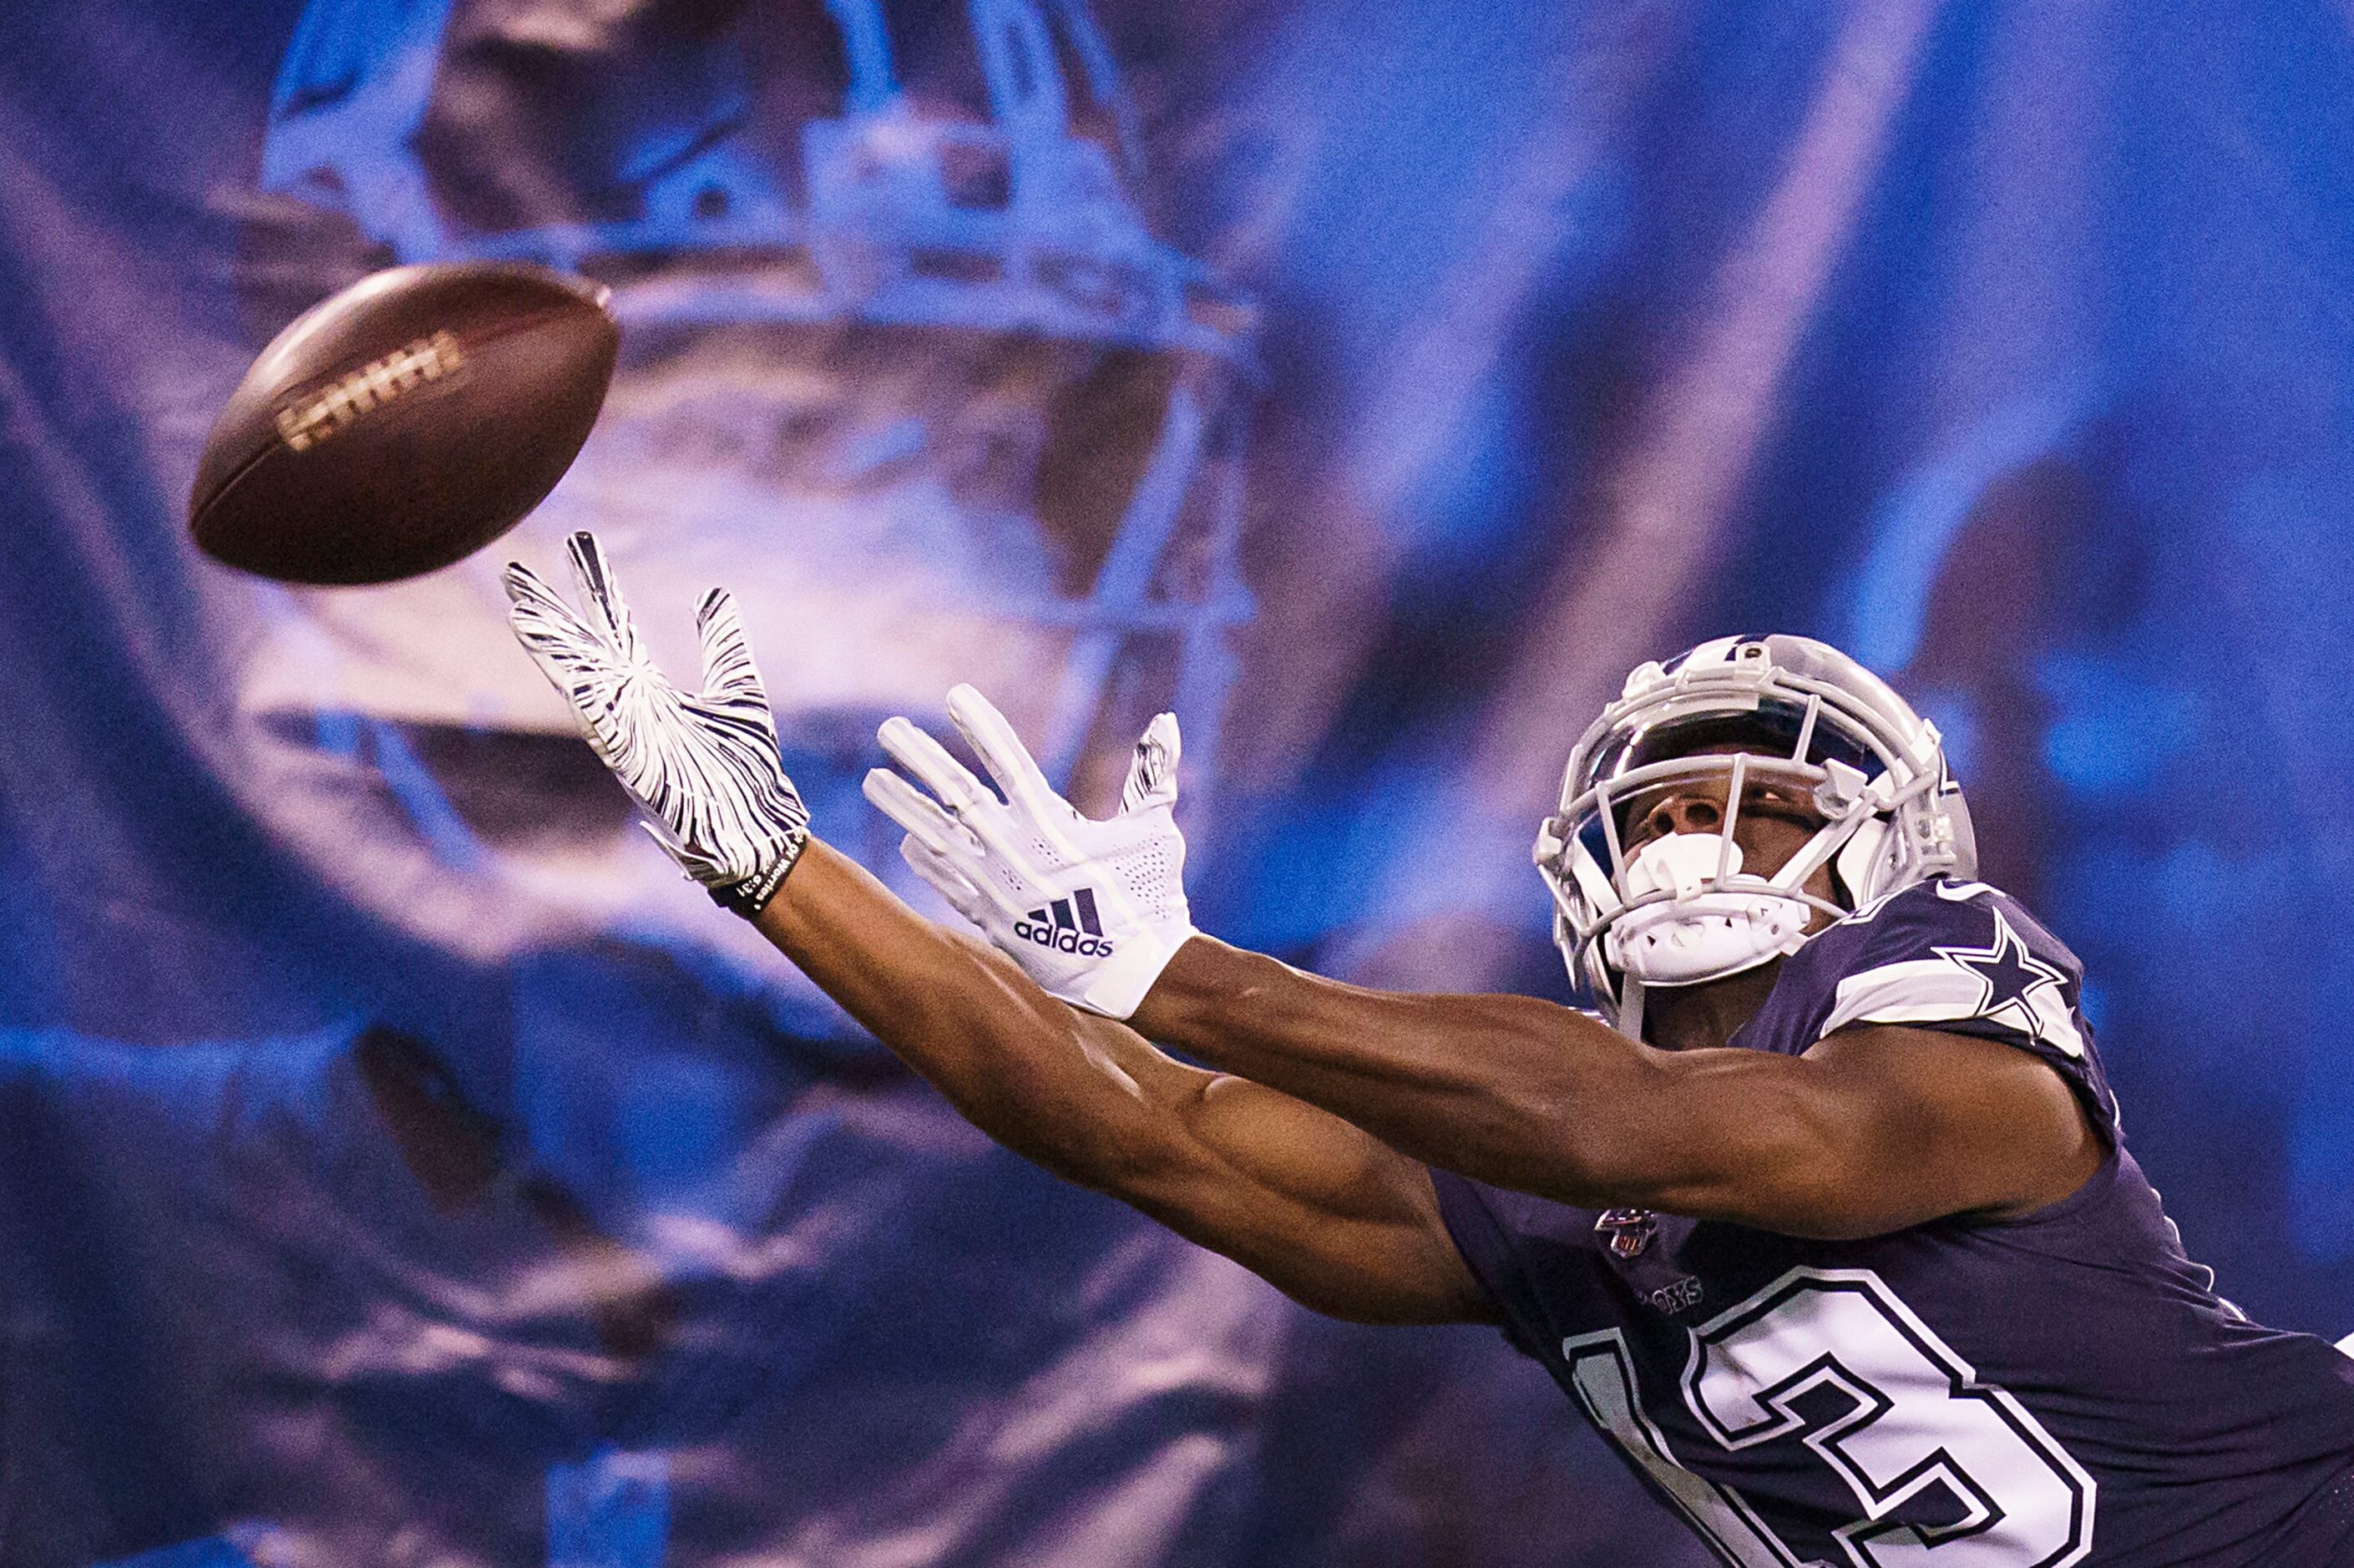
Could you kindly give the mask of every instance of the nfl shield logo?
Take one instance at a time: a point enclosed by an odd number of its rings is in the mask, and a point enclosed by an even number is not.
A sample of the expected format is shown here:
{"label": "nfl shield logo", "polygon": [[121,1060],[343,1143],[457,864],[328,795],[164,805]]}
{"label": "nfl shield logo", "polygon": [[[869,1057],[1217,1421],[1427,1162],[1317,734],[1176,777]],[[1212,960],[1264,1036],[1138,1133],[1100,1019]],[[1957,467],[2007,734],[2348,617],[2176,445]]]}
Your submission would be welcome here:
{"label": "nfl shield logo", "polygon": [[1595,1222],[1595,1233],[1607,1236],[1610,1249],[1617,1257],[1631,1259],[1640,1255],[1649,1245],[1657,1231],[1657,1218],[1651,1211],[1636,1208],[1614,1208],[1603,1212]]}

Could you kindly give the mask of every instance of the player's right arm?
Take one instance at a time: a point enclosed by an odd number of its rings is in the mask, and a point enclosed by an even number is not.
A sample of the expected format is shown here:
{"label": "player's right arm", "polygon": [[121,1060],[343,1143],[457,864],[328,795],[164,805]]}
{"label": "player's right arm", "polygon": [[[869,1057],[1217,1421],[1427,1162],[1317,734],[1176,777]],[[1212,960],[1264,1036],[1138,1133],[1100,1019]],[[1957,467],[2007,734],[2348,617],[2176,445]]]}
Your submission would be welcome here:
{"label": "player's right arm", "polygon": [[770,941],[986,1134],[1055,1173],[1123,1200],[1199,1244],[1236,1260],[1303,1304],[1341,1319],[1384,1323],[1491,1320],[1492,1310],[1447,1234],[1427,1171],[1345,1121],[1257,1083],[1192,1067],[1162,1054],[1120,1022],[1076,1012],[1042,992],[1012,961],[976,938],[949,931],[916,915],[855,863],[815,841],[755,923]]}
{"label": "player's right arm", "polygon": [[741,914],[986,1134],[1062,1175],[1116,1196],[1251,1268],[1303,1303],[1337,1316],[1378,1323],[1486,1319],[1490,1309],[1443,1226],[1428,1171],[1345,1121],[1274,1089],[1184,1065],[1161,1054],[1123,1024],[1066,1007],[987,944],[942,930],[908,909],[864,870],[810,836],[808,813],[779,761],[772,715],[737,612],[724,590],[707,595],[697,616],[705,664],[700,690],[682,692],[650,660],[597,541],[583,533],[570,542],[581,607],[577,610],[521,566],[508,569],[514,630],[575,712],[585,737],[639,805],[656,841],[723,904]]}

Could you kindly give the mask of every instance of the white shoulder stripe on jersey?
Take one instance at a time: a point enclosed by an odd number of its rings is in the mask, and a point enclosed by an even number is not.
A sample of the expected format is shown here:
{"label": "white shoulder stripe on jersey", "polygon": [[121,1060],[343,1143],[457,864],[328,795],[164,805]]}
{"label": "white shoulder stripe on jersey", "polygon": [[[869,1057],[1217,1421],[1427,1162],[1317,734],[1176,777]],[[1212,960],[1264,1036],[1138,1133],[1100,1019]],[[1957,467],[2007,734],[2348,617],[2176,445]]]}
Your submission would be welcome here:
{"label": "white shoulder stripe on jersey", "polygon": [[[1863,904],[1835,923],[1840,926],[1868,925],[1893,902],[1922,885],[1915,884],[1888,891]],[[1999,894],[1999,890],[1988,884],[1972,881],[1964,882],[1940,881],[1933,885],[1936,895],[1949,902],[1965,902],[1981,895]]]}
{"label": "white shoulder stripe on jersey", "polygon": [[1838,983],[1833,1009],[1818,1033],[1819,1039],[1856,1022],[1910,1023],[1967,1021],[1982,1018],[2081,1058],[2084,1044],[2058,986],[2038,986],[2023,1001],[2008,1001],[1988,1010],[1987,984],[1978,974],[1944,957],[1894,962],[1846,977]]}

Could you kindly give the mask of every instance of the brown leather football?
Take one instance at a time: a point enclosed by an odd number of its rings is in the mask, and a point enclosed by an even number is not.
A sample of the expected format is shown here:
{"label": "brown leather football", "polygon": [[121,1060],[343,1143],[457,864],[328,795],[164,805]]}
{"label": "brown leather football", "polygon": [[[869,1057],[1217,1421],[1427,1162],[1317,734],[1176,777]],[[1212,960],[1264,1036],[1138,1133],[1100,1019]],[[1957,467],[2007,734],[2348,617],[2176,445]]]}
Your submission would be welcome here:
{"label": "brown leather football", "polygon": [[372,275],[300,316],[262,352],[228,400],[207,440],[190,497],[190,525],[198,546],[225,564],[282,581],[323,585],[373,585],[414,576],[454,563],[506,532],[545,497],[564,473],[592,429],[614,369],[620,338],[601,285],[525,264],[472,262],[400,267]]}

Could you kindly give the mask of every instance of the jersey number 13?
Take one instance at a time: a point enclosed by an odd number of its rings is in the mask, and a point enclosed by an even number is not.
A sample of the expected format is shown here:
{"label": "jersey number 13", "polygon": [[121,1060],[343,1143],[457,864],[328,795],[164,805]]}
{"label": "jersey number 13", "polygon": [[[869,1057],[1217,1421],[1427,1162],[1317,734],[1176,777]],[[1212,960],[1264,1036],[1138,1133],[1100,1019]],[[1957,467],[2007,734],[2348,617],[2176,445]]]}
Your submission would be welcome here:
{"label": "jersey number 13", "polygon": [[[1860,1514],[1830,1532],[1856,1568],[2067,1568],[2091,1550],[2095,1483],[2009,1393],[1974,1382],[1972,1371],[1871,1271],[1798,1268],[1695,1331],[1681,1388],[1686,1404],[1710,1439],[1729,1453],[1787,1438],[1801,1444],[1847,1486]],[[1574,1336],[1562,1345],[1575,1387],[1588,1413],[1670,1497],[1727,1563],[1738,1568],[1800,1568],[1810,1561],[1781,1541],[1741,1492],[1688,1469],[1644,1412],[1635,1367],[1620,1331]],[[1903,1522],[1907,1504],[1926,1493],[1938,1525]]]}

